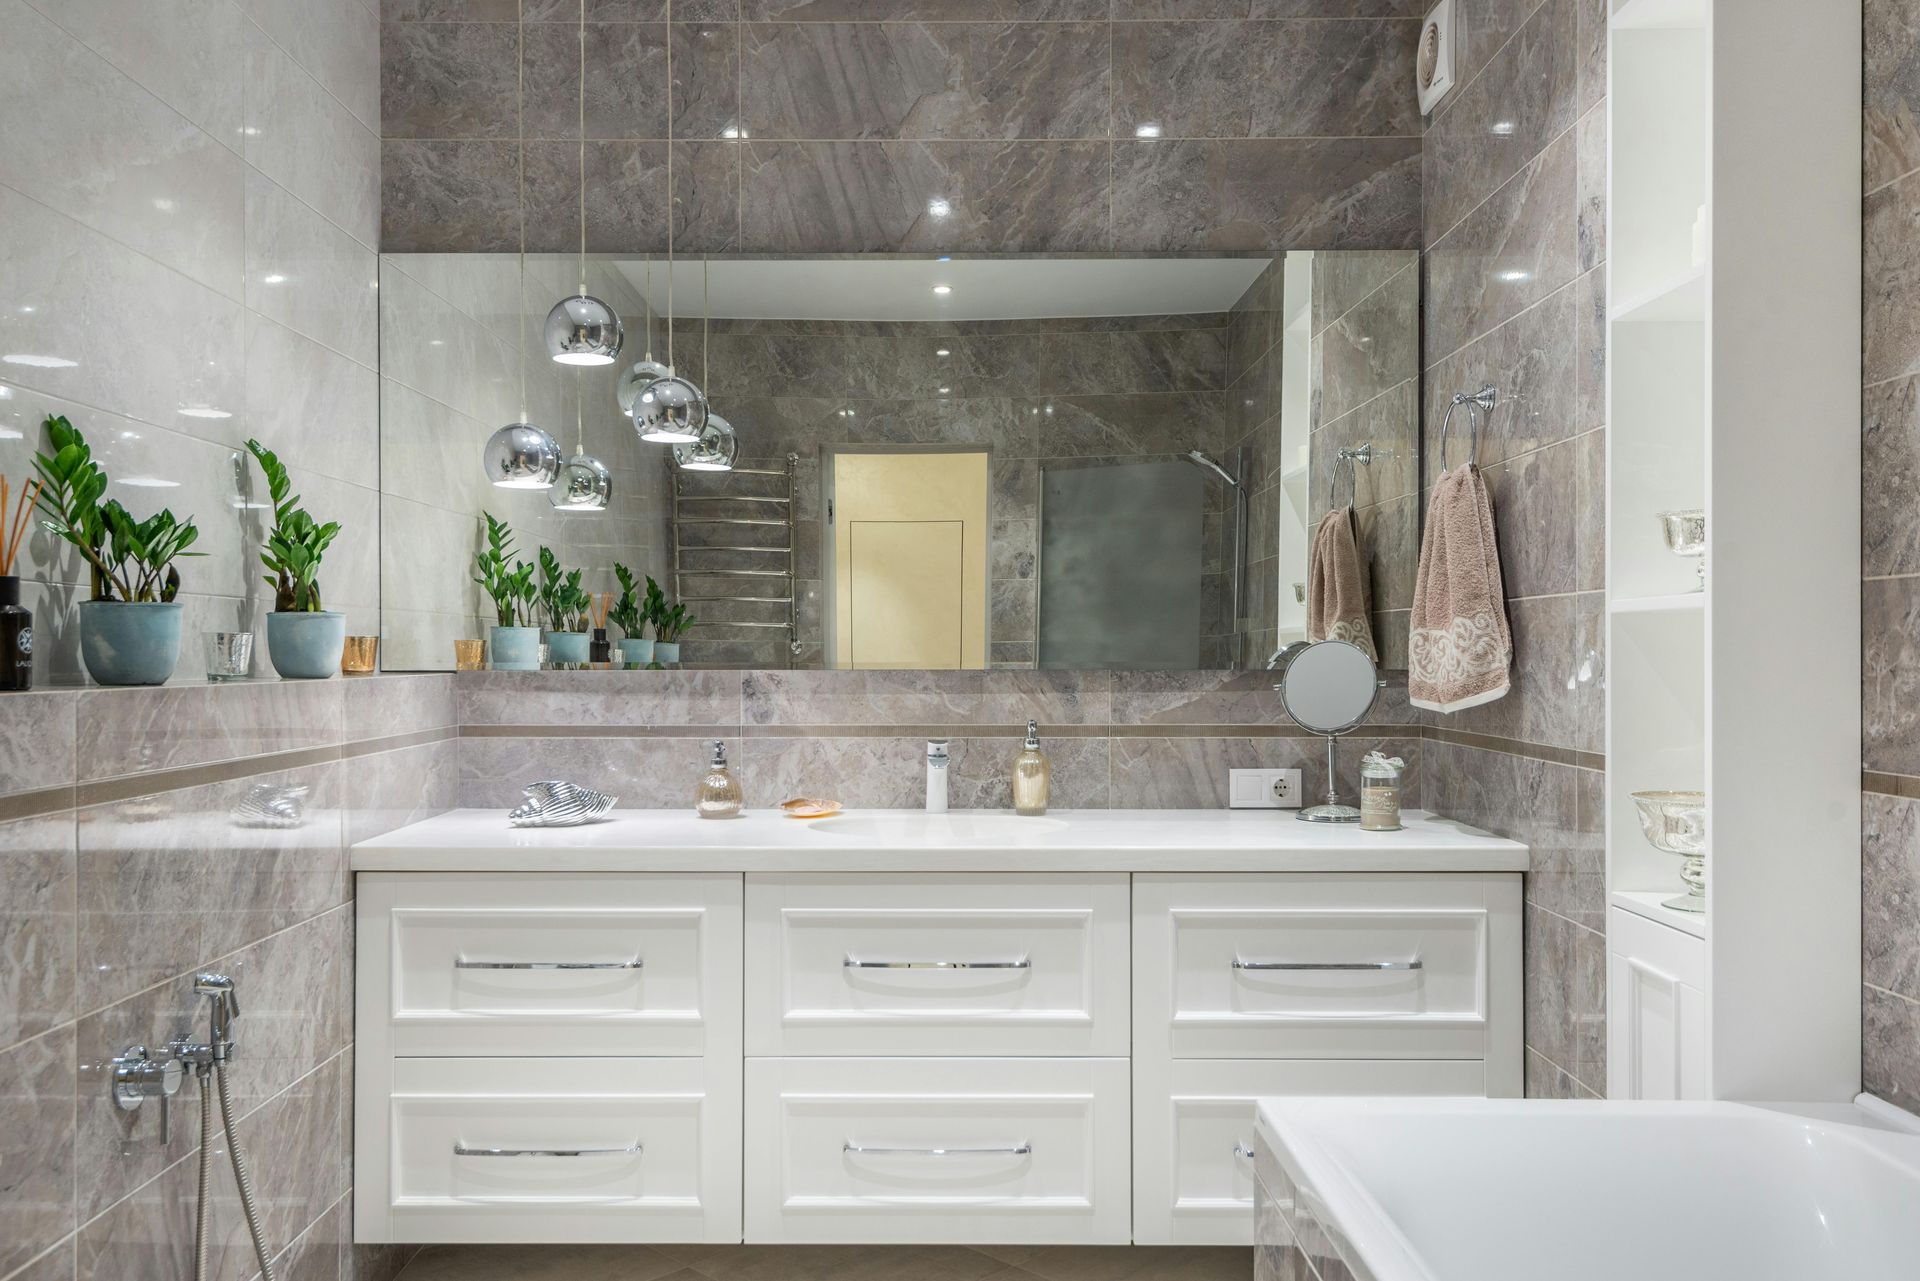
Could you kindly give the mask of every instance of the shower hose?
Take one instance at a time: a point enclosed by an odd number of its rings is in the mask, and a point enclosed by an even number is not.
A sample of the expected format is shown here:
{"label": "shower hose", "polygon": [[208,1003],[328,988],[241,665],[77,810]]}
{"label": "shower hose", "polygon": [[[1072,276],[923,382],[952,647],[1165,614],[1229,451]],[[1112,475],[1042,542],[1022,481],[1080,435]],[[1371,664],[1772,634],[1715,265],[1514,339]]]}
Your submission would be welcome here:
{"label": "shower hose", "polygon": [[212,1164],[213,1112],[215,1096],[245,1220],[259,1266],[261,1281],[276,1281],[259,1216],[250,1179],[237,1137],[230,1087],[224,1062],[217,1056],[200,1073],[201,1126],[195,1233],[194,1281],[208,1281],[208,1240],[209,1198]]}

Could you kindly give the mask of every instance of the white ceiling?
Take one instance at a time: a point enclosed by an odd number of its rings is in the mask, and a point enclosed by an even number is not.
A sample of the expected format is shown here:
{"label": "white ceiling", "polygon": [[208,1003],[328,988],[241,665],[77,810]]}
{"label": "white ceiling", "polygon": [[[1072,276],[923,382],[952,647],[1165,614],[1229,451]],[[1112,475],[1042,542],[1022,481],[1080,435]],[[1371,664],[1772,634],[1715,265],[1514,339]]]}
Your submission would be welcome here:
{"label": "white ceiling", "polygon": [[[723,318],[929,321],[1118,316],[1222,312],[1228,310],[1271,261],[1265,258],[1037,259],[969,259],[950,261],[885,258],[839,258],[835,259],[716,260],[711,263],[711,315]],[[689,318],[702,313],[702,262],[682,259],[673,268],[673,311]],[[667,269],[663,261],[652,262],[652,291],[647,288],[647,263],[624,258],[616,265],[659,312],[667,309]],[[942,297],[931,292],[935,284],[950,284],[952,292]]]}

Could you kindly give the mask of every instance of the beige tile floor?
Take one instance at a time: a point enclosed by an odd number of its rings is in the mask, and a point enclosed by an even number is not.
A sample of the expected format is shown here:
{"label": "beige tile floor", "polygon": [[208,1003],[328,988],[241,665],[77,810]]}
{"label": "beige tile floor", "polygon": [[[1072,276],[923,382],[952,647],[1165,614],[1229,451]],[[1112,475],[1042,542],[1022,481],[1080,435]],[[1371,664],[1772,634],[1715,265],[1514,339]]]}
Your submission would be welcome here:
{"label": "beige tile floor", "polygon": [[429,1246],[403,1272],[399,1281],[1249,1281],[1253,1275],[1252,1252],[1244,1248],[861,1246]]}

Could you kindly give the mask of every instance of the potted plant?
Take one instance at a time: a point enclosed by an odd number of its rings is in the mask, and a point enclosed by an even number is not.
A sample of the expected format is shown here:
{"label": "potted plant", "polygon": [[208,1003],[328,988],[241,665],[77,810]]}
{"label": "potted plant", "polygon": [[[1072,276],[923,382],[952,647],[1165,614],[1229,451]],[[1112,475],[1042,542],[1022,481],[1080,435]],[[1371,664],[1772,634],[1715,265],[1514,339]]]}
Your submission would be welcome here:
{"label": "potted plant", "polygon": [[642,635],[647,618],[637,598],[638,590],[636,579],[629,567],[616,563],[613,568],[621,590],[607,616],[621,629],[622,638],[618,644],[622,664],[629,667],[643,667],[652,661],[654,641]]}
{"label": "potted plant", "polygon": [[81,655],[90,676],[101,685],[158,685],[170,678],[180,651],[182,606],[176,601],[181,579],[174,562],[179,557],[202,554],[187,550],[198,538],[192,519],[178,519],[167,509],[138,522],[115,500],[101,501],[109,482],[106,474],[93,460],[82,434],[63,416],[49,416],[44,422],[53,447],[52,455],[36,454],[34,464],[41,480],[36,502],[47,530],[76,547],[90,569],[92,598],[79,607]]}
{"label": "potted plant", "polygon": [[318,573],[325,552],[341,529],[337,522],[319,523],[299,505],[300,496],[291,494],[290,476],[275,454],[256,440],[249,439],[245,446],[262,468],[273,506],[273,521],[261,550],[260,561],[270,573],[263,578],[275,591],[274,610],[267,617],[268,658],[283,679],[325,679],[340,671],[347,622],[344,613],[323,609]]}
{"label": "potted plant", "polygon": [[654,650],[656,660],[662,664],[677,664],[680,660],[680,638],[695,623],[685,605],[678,603],[668,606],[663,595],[650,578],[649,583],[649,598],[654,607],[652,612],[656,638]]}
{"label": "potted plant", "polygon": [[537,670],[539,666],[539,631],[532,623],[531,613],[536,594],[533,565],[513,559],[513,533],[508,525],[485,512],[487,547],[477,555],[474,581],[480,584],[494,603],[498,624],[490,630],[490,651],[494,670]]}
{"label": "potted plant", "polygon": [[583,664],[589,661],[591,596],[582,587],[583,571],[579,569],[564,571],[552,550],[543,546],[538,553],[540,576],[540,600],[547,619],[547,627],[542,636],[549,648],[550,660],[556,664]]}

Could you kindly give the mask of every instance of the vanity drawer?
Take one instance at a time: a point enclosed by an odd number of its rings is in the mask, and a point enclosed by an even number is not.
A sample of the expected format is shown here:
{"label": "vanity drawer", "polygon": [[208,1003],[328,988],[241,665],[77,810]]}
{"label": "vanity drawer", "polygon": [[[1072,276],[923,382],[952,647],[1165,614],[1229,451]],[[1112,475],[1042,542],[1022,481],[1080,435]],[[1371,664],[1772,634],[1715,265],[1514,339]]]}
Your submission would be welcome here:
{"label": "vanity drawer", "polygon": [[736,876],[649,874],[595,876],[463,875],[435,874],[360,875],[357,893],[359,964],[362,975],[387,975],[386,983],[360,983],[359,1027],[384,1027],[390,1040],[376,1049],[398,1056],[718,1055],[739,1053],[740,878]]}
{"label": "vanity drawer", "polygon": [[700,1059],[494,1059],[442,1058],[362,1063],[357,1173],[357,1240],[407,1242],[540,1242],[735,1241],[739,1239],[740,1101],[738,1063],[712,1064]]}
{"label": "vanity drawer", "polygon": [[746,882],[746,1052],[756,1055],[1126,1055],[1129,1051],[1128,878],[1123,874],[974,876],[938,874],[872,875],[795,875],[749,875]]}
{"label": "vanity drawer", "polygon": [[1142,1245],[1243,1245],[1252,1243],[1255,1176],[1253,1159],[1256,1099],[1275,1096],[1373,1095],[1385,1096],[1436,1095],[1478,1096],[1485,1093],[1484,1065],[1478,1060],[1305,1060],[1273,1061],[1239,1060],[1136,1062],[1134,1086],[1133,1240]]}
{"label": "vanity drawer", "polygon": [[1490,1058],[1511,1074],[1510,1086],[1493,1093],[1518,1093],[1520,1065],[1519,875],[1275,874],[1248,876],[1137,876],[1134,884],[1136,1054],[1174,1058]]}
{"label": "vanity drawer", "polygon": [[853,1242],[1122,1244],[1129,1240],[1129,1073],[1126,1059],[802,1059],[748,1059],[746,1111],[745,1225],[748,1242]]}

